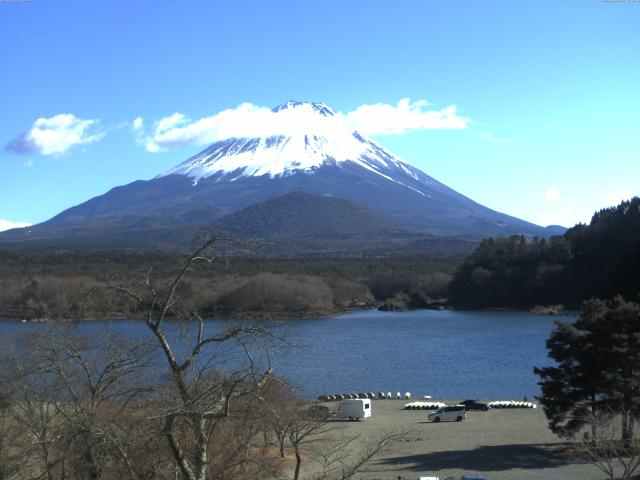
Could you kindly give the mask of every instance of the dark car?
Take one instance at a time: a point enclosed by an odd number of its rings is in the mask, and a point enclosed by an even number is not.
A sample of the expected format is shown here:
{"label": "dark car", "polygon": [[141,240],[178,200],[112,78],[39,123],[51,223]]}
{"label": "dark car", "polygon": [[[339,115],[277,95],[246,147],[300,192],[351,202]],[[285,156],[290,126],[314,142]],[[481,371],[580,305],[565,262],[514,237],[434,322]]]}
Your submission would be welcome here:
{"label": "dark car", "polygon": [[465,405],[467,411],[474,410],[486,411],[490,408],[487,404],[479,402],[479,401],[469,399],[471,400],[467,400],[460,402],[461,405]]}

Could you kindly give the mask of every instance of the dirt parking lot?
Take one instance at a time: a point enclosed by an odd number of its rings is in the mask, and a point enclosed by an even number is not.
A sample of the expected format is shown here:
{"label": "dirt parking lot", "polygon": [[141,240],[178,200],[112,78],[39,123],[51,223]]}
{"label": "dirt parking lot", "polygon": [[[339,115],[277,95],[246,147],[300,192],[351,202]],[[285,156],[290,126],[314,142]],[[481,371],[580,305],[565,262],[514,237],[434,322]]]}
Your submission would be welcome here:
{"label": "dirt parking lot", "polygon": [[[548,430],[545,416],[541,409],[493,409],[486,412],[472,411],[467,413],[467,419],[459,423],[451,422],[432,423],[427,421],[428,410],[403,410],[404,401],[392,400],[374,400],[372,418],[357,422],[340,421],[332,422],[336,427],[330,435],[360,435],[359,445],[364,445],[367,440],[379,437],[386,432],[408,432],[402,440],[394,443],[392,452],[386,453],[371,461],[359,479],[396,480],[399,475],[404,479],[416,479],[421,476],[437,475],[442,479],[450,475],[458,479],[464,474],[483,474],[490,480],[515,480],[519,479],[544,480],[554,479],[565,480],[597,480],[605,478],[595,467],[580,462],[569,453],[566,444]],[[324,404],[335,410],[337,402]]]}

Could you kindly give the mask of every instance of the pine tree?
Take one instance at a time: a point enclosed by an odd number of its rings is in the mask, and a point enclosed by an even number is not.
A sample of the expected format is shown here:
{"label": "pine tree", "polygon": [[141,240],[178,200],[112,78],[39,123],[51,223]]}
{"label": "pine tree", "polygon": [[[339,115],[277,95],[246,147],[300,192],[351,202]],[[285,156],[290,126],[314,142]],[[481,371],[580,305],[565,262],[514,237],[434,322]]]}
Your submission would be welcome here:
{"label": "pine tree", "polygon": [[589,413],[598,410],[602,404],[603,399],[597,355],[593,355],[593,348],[588,337],[571,324],[558,321],[547,342],[547,347],[550,357],[558,363],[554,367],[535,368],[534,372],[542,378],[539,383],[543,395],[539,398],[549,422],[549,427],[555,433],[561,436],[570,437],[585,426]]}
{"label": "pine tree", "polygon": [[584,303],[580,321],[576,322],[577,327],[594,332],[592,336],[601,346],[599,355],[601,374],[601,381],[609,409],[621,416],[623,440],[627,441],[633,436],[634,420],[640,413],[640,304],[626,301],[619,295],[613,301],[606,303],[600,300],[591,300]]}
{"label": "pine tree", "polygon": [[634,420],[640,413],[640,304],[627,302],[619,296],[610,302],[594,299],[584,302],[579,319],[571,324],[558,321],[547,343],[550,358],[557,362],[555,366],[535,368],[534,372],[539,376],[542,393],[540,399],[552,431],[562,436],[572,436],[589,423],[588,419],[596,412],[607,412],[620,416],[622,423],[622,436],[625,441],[633,436]]}

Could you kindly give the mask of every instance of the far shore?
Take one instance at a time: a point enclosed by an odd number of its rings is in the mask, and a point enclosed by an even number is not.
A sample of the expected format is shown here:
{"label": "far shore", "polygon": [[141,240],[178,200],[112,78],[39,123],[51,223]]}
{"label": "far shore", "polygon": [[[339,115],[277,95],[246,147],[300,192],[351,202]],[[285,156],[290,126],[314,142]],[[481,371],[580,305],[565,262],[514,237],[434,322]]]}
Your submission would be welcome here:
{"label": "far shore", "polygon": [[[293,312],[257,312],[253,311],[243,312],[204,312],[200,315],[206,320],[253,321],[281,321],[335,317],[353,312],[375,311],[399,313],[424,310],[429,311],[440,311],[444,310],[465,311],[526,312],[541,316],[573,316],[579,314],[578,310],[569,309],[558,311],[526,307],[518,308],[508,308],[496,307],[475,309],[471,308],[454,308],[450,306],[443,308],[439,307],[392,309],[382,308],[378,305],[362,308],[346,308],[326,310],[309,310]],[[70,323],[90,321],[106,321],[135,320],[136,317],[119,314],[100,316],[89,316],[81,318],[65,318],[33,317],[26,315],[21,315],[17,312],[0,313],[0,321],[13,321],[27,323]],[[176,318],[168,318],[172,321]]]}
{"label": "far shore", "polygon": [[[250,312],[222,314],[221,313],[213,314],[202,313],[201,317],[205,320],[253,321],[292,320],[334,317],[351,312],[372,310],[373,312],[378,310],[374,308],[348,309],[326,311],[284,312],[271,312],[267,313],[259,312]],[[121,315],[113,315],[98,317],[94,316],[90,316],[82,318],[31,318],[19,315],[15,316],[9,316],[5,315],[0,317],[0,321],[10,321],[28,323],[69,323],[99,321],[109,321],[144,320],[140,317]],[[176,320],[176,317],[168,317],[167,320]]]}

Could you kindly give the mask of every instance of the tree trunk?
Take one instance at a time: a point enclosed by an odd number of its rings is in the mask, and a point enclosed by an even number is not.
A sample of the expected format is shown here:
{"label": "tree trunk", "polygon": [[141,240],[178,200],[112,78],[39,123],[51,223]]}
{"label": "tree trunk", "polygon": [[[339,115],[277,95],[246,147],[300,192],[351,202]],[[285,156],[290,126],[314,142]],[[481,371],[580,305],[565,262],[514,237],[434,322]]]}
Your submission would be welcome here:
{"label": "tree trunk", "polygon": [[629,442],[629,420],[628,415],[626,411],[622,411],[621,416],[621,427],[622,437],[623,443],[625,447],[628,446]]}
{"label": "tree trunk", "polygon": [[[593,421],[591,423],[591,441],[595,443],[597,436],[597,422]],[[592,393],[591,402],[591,414],[595,416],[596,414],[596,397],[595,393]]]}
{"label": "tree trunk", "polygon": [[200,415],[193,418],[196,441],[196,450],[195,467],[197,480],[206,480],[208,473],[207,439],[206,430],[206,419]]}
{"label": "tree trunk", "polygon": [[285,458],[285,449],[286,433],[277,429],[276,428],[275,433],[276,439],[278,440],[279,448],[279,453],[281,458]]}
{"label": "tree trunk", "polygon": [[47,480],[53,480],[54,478],[52,468],[54,464],[49,460],[49,452],[45,442],[43,442],[43,448],[42,446],[43,452],[44,461],[46,468],[46,470]]}
{"label": "tree trunk", "polygon": [[101,479],[100,470],[95,461],[95,458],[92,451],[90,447],[85,449],[84,458],[86,470],[85,473],[86,474],[81,476],[90,480],[97,480]]}
{"label": "tree trunk", "polygon": [[190,465],[183,452],[178,441],[174,435],[173,426],[173,420],[169,415],[165,421],[163,432],[169,444],[170,449],[177,465],[184,480],[196,480],[195,474],[193,472]]}
{"label": "tree trunk", "polygon": [[302,461],[298,445],[296,445],[298,444],[294,445],[294,449],[296,458],[296,464],[295,469],[294,476],[293,480],[298,480]]}

